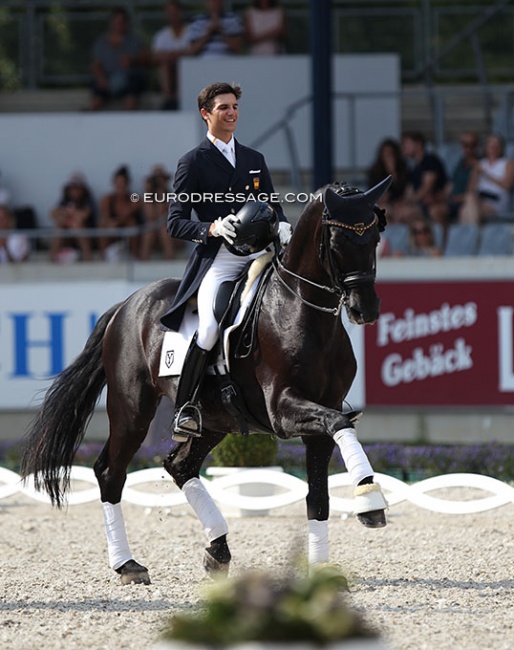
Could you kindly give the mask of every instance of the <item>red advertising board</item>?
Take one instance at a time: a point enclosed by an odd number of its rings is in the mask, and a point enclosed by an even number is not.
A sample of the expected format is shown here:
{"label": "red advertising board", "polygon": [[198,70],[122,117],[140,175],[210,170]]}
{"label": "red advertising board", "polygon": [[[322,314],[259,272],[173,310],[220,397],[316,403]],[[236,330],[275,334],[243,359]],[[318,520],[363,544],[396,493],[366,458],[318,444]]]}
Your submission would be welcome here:
{"label": "red advertising board", "polygon": [[418,405],[459,406],[514,405],[514,281],[469,281],[455,282],[432,281],[428,282],[378,282],[377,290],[381,300],[381,315],[377,325],[365,327],[365,377],[366,403],[370,406],[414,406]]}

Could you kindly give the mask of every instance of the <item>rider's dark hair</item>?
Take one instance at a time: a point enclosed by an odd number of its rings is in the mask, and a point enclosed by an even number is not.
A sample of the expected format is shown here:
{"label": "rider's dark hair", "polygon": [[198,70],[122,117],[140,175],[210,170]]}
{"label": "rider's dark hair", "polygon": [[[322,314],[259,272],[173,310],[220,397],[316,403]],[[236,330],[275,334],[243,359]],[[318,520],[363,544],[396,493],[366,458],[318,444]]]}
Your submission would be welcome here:
{"label": "rider's dark hair", "polygon": [[215,98],[220,95],[225,94],[233,94],[238,101],[242,94],[242,90],[239,84],[235,83],[230,84],[225,82],[216,82],[202,89],[198,96],[198,108],[200,112],[203,107],[209,114],[212,110]]}

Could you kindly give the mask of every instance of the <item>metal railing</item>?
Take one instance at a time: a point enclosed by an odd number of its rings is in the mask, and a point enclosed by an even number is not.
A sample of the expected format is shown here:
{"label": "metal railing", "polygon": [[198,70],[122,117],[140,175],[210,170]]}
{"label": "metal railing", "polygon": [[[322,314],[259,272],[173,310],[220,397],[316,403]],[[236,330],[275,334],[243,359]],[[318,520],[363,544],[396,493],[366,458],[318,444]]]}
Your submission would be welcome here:
{"label": "metal railing", "polygon": [[[503,86],[471,87],[458,89],[430,86],[414,88],[406,88],[397,92],[355,92],[333,93],[333,102],[346,101],[348,105],[348,140],[345,144],[349,160],[348,169],[357,177],[363,173],[357,162],[357,139],[358,131],[356,124],[357,104],[359,100],[367,98],[393,99],[418,98],[424,99],[431,112],[433,125],[432,133],[427,133],[428,139],[435,149],[441,149],[449,142],[448,121],[449,104],[457,92],[460,99],[467,98],[468,103],[476,102],[481,114],[478,125],[469,126],[462,122],[461,129],[471,128],[483,133],[494,131],[501,134],[508,143],[514,141],[514,85]],[[289,160],[289,182],[298,193],[302,188],[301,168],[295,136],[291,123],[298,111],[306,109],[312,103],[312,96],[306,96],[287,106],[282,116],[265,131],[250,143],[251,147],[257,148],[270,139],[281,133],[284,137]]]}
{"label": "metal railing", "polygon": [[[512,79],[514,67],[514,6],[510,0],[455,0],[451,3],[440,0],[336,0],[332,3],[334,53],[397,52],[402,59],[402,81],[430,83],[448,81],[498,82]],[[116,0],[4,0],[0,7],[0,88],[59,86],[82,86],[89,82],[89,54],[94,40],[106,29],[110,8],[121,3]],[[304,54],[309,51],[309,0],[281,0],[288,14],[286,52]],[[135,28],[148,43],[164,22],[163,2],[152,0],[125,0],[122,4],[131,11]],[[187,20],[205,5],[202,1],[186,0],[184,4]],[[234,0],[226,4],[242,14],[248,3],[242,0]]]}

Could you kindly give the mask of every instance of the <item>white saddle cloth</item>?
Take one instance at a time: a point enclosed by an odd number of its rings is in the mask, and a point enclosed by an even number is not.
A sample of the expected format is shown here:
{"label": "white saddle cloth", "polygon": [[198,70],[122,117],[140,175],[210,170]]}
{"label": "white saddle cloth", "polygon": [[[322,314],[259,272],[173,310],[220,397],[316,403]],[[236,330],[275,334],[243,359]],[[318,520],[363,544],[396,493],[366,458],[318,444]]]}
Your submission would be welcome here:
{"label": "white saddle cloth", "polygon": [[[198,327],[198,316],[195,305],[188,304],[179,332],[169,331],[164,333],[160,359],[159,376],[177,376],[181,373],[185,357],[192,338]],[[229,336],[242,323],[244,316],[256,293],[261,275],[271,256],[263,255],[254,262],[249,271],[249,281],[251,285],[246,287],[243,293],[241,305],[233,324],[225,330],[223,344],[224,357],[219,359],[216,364],[220,370],[225,372],[229,367]]]}

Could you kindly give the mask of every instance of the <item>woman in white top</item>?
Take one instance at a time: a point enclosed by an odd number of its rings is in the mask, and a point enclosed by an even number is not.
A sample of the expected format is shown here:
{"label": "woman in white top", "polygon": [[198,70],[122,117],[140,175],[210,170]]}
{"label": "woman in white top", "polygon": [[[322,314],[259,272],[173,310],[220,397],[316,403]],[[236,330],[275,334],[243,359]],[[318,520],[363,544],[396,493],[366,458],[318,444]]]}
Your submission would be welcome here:
{"label": "woman in white top", "polygon": [[285,29],[285,12],[283,8],[278,6],[277,2],[273,0],[256,0],[251,7],[246,10],[244,16],[246,41],[249,45],[249,53],[253,55],[273,55],[282,53],[284,51]]}
{"label": "woman in white top", "polygon": [[168,24],[155,34],[152,44],[153,59],[158,69],[159,84],[164,97],[163,110],[177,110],[178,68],[177,63],[179,58],[189,53],[190,39],[190,31],[183,18],[183,11],[181,3],[176,1],[168,1],[165,8]]}
{"label": "woman in white top", "polygon": [[514,182],[514,161],[504,156],[504,143],[502,137],[496,134],[491,134],[487,139],[485,145],[485,156],[476,163],[471,175],[468,190],[460,215],[460,223],[477,223],[507,213],[511,210],[511,194]]}
{"label": "woman in white top", "polygon": [[[5,236],[0,235],[0,264],[22,262],[28,258],[30,251],[30,243],[26,236],[15,233]],[[15,226],[13,215],[9,209],[5,206],[0,206],[0,231],[5,230],[13,230]]]}

